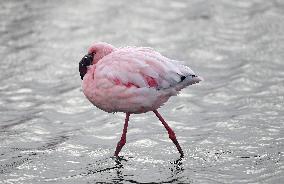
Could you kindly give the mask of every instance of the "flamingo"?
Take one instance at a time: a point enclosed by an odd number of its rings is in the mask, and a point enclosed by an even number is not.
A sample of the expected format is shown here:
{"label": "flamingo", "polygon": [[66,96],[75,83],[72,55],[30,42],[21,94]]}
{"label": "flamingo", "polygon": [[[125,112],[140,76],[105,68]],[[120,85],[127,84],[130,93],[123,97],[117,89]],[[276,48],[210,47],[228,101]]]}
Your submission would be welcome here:
{"label": "flamingo", "polygon": [[148,47],[128,47],[116,48],[110,44],[102,42],[96,42],[89,47],[88,52],[82,59],[79,64],[79,70],[82,81],[82,89],[85,96],[93,105],[102,110],[111,113],[118,112],[122,112],[126,113],[123,131],[120,140],[117,144],[114,156],[118,157],[119,153],[125,144],[128,124],[129,120],[131,114],[138,114],[152,111],[161,122],[167,131],[170,138],[175,145],[182,158],[184,153],[176,137],[175,133],[160,114],[157,109],[161,107],[170,97],[178,94],[180,90],[188,86],[202,81],[202,77],[197,76],[190,68],[164,56]]}

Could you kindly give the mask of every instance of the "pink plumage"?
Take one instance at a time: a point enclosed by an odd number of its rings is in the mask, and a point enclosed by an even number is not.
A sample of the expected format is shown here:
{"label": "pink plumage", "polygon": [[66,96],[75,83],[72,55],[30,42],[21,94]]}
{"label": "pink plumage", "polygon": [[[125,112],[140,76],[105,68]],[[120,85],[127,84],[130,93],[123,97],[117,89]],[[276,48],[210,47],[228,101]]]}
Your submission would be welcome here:
{"label": "pink plumage", "polygon": [[160,107],[172,96],[177,95],[179,91],[187,86],[200,82],[202,78],[197,76],[190,68],[164,56],[150,48],[144,47],[130,47],[116,48],[106,43],[101,42],[93,44],[89,49],[88,54],[80,61],[79,68],[80,74],[83,81],[83,91],[88,100],[97,107],[107,112],[126,112],[125,130],[117,146],[115,154],[117,156],[122,147],[125,143],[126,139],[126,133],[128,121],[130,114],[144,113],[152,110],[162,122],[168,131],[170,137],[176,145],[182,157],[183,153],[175,137],[171,136],[170,133],[174,134],[173,132],[160,115],[157,110]]}

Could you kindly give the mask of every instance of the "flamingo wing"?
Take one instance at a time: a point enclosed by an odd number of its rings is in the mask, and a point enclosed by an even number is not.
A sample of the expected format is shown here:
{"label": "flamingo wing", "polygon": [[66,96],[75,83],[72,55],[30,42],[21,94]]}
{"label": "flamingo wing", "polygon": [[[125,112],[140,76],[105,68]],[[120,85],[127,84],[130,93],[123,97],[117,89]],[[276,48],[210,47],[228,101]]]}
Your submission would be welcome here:
{"label": "flamingo wing", "polygon": [[[118,85],[123,85],[129,88],[131,87],[142,88],[154,88],[157,90],[165,89],[173,87],[177,87],[177,90],[179,90],[186,86],[200,81],[201,79],[197,77],[194,73],[189,67],[182,65],[175,61],[169,59],[163,56],[159,53],[155,51],[150,48],[140,47],[134,48],[130,47],[119,49],[101,59],[96,65],[96,70],[95,75],[99,78],[103,78],[113,82],[113,84]],[[182,81],[188,81],[183,83],[181,86]]]}

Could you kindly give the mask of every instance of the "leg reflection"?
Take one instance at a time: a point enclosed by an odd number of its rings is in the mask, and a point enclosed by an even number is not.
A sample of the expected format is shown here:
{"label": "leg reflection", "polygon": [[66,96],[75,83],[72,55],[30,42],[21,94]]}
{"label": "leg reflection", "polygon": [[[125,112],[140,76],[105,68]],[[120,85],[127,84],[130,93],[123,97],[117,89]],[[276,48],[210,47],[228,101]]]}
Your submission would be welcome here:
{"label": "leg reflection", "polygon": [[184,171],[183,164],[183,157],[181,156],[180,158],[172,162],[171,163],[172,167],[170,169],[172,173],[172,176],[175,176],[183,172]]}
{"label": "leg reflection", "polygon": [[123,182],[125,179],[124,180],[123,169],[124,168],[122,162],[122,161],[126,161],[128,160],[118,157],[116,157],[115,160],[115,168],[114,166],[116,173],[116,178],[115,178],[112,180],[114,184],[115,183],[123,183]]}

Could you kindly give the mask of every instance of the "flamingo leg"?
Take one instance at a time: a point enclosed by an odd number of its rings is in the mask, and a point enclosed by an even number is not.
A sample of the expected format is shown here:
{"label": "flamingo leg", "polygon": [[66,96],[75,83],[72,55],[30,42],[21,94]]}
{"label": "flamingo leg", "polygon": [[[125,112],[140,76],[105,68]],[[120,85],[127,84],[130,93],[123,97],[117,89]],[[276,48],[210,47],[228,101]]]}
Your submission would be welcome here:
{"label": "flamingo leg", "polygon": [[161,115],[159,114],[157,110],[155,110],[153,111],[158,118],[162,123],[168,132],[169,137],[176,146],[182,158],[184,155],[184,154],[177,140],[174,132],[170,127],[165,121]]}
{"label": "flamingo leg", "polygon": [[125,123],[124,126],[122,135],[120,140],[117,144],[116,150],[114,154],[114,156],[116,156],[117,157],[122,148],[125,144],[126,142],[126,138],[128,123],[130,115],[130,113],[126,113]]}

